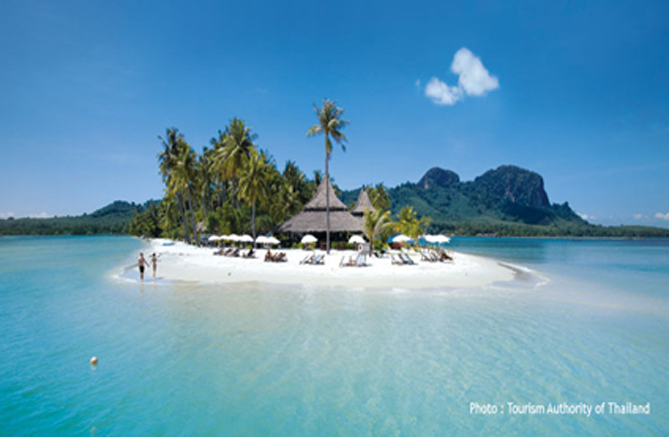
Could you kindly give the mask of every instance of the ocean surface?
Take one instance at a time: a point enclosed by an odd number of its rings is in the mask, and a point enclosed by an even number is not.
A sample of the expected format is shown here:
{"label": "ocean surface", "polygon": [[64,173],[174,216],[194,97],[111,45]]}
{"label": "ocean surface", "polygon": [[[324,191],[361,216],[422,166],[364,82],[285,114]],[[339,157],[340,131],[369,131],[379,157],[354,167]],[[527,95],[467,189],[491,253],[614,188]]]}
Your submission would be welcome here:
{"label": "ocean surface", "polygon": [[[623,241],[455,238],[450,247],[463,252],[487,256],[534,269],[536,275],[521,275],[514,281],[465,290],[438,286],[431,290],[407,291],[399,283],[394,290],[376,291],[258,284],[218,286],[130,280],[118,277],[144,247],[144,242],[128,237],[0,237],[0,435],[375,435],[568,434],[661,435],[669,433],[669,241]],[[590,414],[512,414],[509,402],[519,406],[606,405],[605,412]],[[649,414],[612,414],[606,402],[650,406]],[[497,414],[481,414],[472,404],[497,408]],[[93,355],[100,359],[96,368],[88,363]]]}

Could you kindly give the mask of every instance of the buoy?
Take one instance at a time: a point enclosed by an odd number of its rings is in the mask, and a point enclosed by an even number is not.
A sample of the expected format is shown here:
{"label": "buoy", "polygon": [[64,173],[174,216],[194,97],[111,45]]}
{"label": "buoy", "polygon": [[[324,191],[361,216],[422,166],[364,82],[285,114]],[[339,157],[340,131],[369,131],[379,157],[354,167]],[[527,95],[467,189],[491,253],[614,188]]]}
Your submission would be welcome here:
{"label": "buoy", "polygon": [[98,364],[98,358],[94,356],[90,360],[90,364],[95,366],[96,365]]}

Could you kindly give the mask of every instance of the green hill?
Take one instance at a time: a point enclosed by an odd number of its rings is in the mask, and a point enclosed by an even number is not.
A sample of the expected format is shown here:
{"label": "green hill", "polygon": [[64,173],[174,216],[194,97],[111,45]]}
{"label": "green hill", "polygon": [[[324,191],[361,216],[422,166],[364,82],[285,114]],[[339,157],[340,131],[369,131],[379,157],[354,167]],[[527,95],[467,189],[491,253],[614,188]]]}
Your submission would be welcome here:
{"label": "green hill", "polygon": [[122,201],[116,201],[92,213],[78,216],[73,216],[46,218],[21,218],[0,220],[0,235],[82,235],[105,234],[127,234],[129,224],[137,209],[142,210],[144,206]]}
{"label": "green hill", "polygon": [[[456,173],[436,167],[431,169],[416,183],[408,182],[387,190],[391,199],[391,208],[394,214],[405,205],[412,206],[420,216],[432,217],[431,231],[463,235],[488,234],[502,236],[536,236],[669,237],[669,230],[660,228],[631,226],[609,227],[589,224],[574,212],[568,204],[551,204],[544,188],[543,178],[537,173],[514,166],[501,166],[483,174],[472,181],[462,182]],[[342,200],[347,204],[356,199],[359,189],[342,193]]]}

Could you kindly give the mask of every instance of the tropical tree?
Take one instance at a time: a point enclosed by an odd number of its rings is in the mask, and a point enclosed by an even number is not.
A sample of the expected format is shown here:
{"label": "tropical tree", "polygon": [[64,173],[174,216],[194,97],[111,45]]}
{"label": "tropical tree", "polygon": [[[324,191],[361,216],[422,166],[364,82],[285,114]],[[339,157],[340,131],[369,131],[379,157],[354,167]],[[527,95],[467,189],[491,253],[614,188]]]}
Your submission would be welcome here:
{"label": "tropical tree", "polygon": [[391,204],[390,197],[382,182],[376,185],[376,186],[368,188],[368,194],[371,202],[375,209],[385,210],[389,209]]}
{"label": "tropical tree", "polygon": [[232,184],[233,198],[235,198],[235,182],[238,174],[255,149],[255,144],[254,142],[257,138],[257,134],[252,133],[251,128],[245,125],[245,121],[235,117],[230,122],[223,133],[219,131],[219,140],[214,142],[214,168],[220,172],[223,180],[230,181]]}
{"label": "tropical tree", "polygon": [[[171,186],[168,188],[179,197],[183,199],[187,200],[188,211],[185,215],[186,224],[190,215],[193,233],[195,235],[197,231],[196,227],[191,193],[197,191],[196,182],[197,182],[196,171],[196,155],[192,148],[183,139],[180,143],[178,154],[173,166],[172,171]],[[199,246],[199,238],[196,238],[198,244]]]}
{"label": "tropical tree", "polygon": [[370,212],[369,208],[365,208],[364,212],[363,229],[364,234],[366,235],[369,241],[373,244],[376,237],[384,237],[387,232],[391,230],[391,226],[392,224],[390,218],[391,212],[388,210],[375,209],[374,212]]}
{"label": "tropical tree", "polygon": [[264,204],[267,201],[269,188],[268,183],[268,177],[269,169],[264,154],[256,152],[251,154],[250,158],[245,161],[244,165],[239,177],[240,197],[247,201],[252,208],[252,233],[255,244],[256,234],[256,202],[260,201]]}
{"label": "tropical tree", "polygon": [[416,211],[410,206],[405,206],[400,211],[397,222],[393,223],[396,231],[413,238],[416,238],[423,234],[431,221],[431,217],[423,217],[418,219]]}
{"label": "tropical tree", "polygon": [[[330,183],[329,174],[329,161],[332,151],[332,141],[340,145],[345,152],[346,149],[344,144],[348,140],[341,131],[345,126],[350,123],[346,120],[342,119],[343,109],[337,107],[335,101],[324,99],[322,107],[318,108],[314,103],[314,109],[318,117],[318,123],[310,128],[307,132],[307,136],[312,136],[322,134],[325,136],[325,176],[327,183]],[[328,255],[330,250],[330,231],[329,190],[326,190],[326,246]]]}
{"label": "tropical tree", "polygon": [[179,155],[185,141],[183,135],[175,128],[167,128],[165,138],[158,136],[164,150],[158,154],[159,166],[159,170],[166,186],[166,196],[173,195],[176,197],[176,201],[185,229],[185,240],[190,243],[191,239],[190,235],[188,222],[185,209],[183,194],[178,190],[174,190],[175,166],[176,168]]}

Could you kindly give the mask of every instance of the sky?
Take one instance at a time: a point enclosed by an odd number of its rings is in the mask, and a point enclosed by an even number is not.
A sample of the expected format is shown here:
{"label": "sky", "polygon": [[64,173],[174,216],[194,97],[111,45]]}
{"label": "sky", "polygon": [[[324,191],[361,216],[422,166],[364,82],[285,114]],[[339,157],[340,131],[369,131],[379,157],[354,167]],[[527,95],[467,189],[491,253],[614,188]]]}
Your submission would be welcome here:
{"label": "sky", "polygon": [[324,138],[306,136],[307,129],[317,122],[312,106],[326,98],[336,100],[347,120],[347,150],[335,149],[329,167],[335,182],[346,190],[381,181],[389,187],[418,179],[433,166],[451,169],[466,181],[501,165],[516,165],[542,174],[551,203],[568,203],[592,223],[669,226],[669,3],[665,1],[467,2],[279,2],[61,1],[3,0],[0,11],[0,218],[78,214],[93,211],[117,199],[138,202],[162,197],[163,186],[157,170],[158,136],[176,126],[198,153],[234,117],[243,118],[258,136],[258,146],[272,153],[280,170],[290,158],[309,176],[324,167]]}

